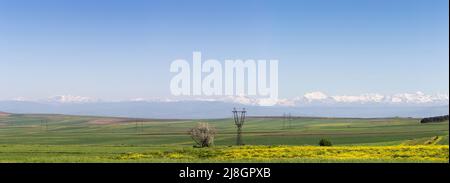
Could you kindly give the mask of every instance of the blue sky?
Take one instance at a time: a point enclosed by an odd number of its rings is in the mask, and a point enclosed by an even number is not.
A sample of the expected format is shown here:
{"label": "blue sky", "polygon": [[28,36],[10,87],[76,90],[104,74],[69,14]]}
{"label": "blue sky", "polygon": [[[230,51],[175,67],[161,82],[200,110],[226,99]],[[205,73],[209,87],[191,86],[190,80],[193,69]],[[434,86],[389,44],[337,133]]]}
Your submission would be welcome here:
{"label": "blue sky", "polygon": [[354,95],[362,93],[373,93],[392,94],[406,92],[449,93],[449,39],[448,0],[362,0],[266,1],[242,1],[238,0],[216,1],[177,1],[49,0],[0,0],[0,99],[9,99],[17,97],[34,98],[43,98],[56,95],[69,94],[111,100],[121,100],[135,98],[170,97],[169,86],[173,74],[169,72],[170,63],[175,59],[184,58],[191,61],[193,51],[202,51],[204,58],[227,59],[278,59],[280,63],[279,69],[280,97],[287,98],[299,96],[312,91],[321,91],[334,95]]}

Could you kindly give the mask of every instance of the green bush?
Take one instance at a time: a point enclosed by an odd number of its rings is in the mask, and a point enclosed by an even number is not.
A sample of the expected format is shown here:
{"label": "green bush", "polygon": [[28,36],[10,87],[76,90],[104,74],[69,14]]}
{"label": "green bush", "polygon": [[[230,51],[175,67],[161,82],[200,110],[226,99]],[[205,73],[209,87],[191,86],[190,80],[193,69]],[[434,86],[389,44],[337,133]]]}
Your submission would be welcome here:
{"label": "green bush", "polygon": [[328,139],[321,139],[319,143],[320,146],[332,146],[331,140],[330,142]]}

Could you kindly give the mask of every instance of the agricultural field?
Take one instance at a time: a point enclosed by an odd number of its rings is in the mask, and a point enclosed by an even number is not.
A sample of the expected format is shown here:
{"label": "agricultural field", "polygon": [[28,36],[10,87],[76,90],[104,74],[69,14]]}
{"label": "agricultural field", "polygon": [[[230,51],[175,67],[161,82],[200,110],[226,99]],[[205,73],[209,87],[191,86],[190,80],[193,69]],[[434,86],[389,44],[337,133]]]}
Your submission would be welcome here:
{"label": "agricultural field", "polygon": [[[420,124],[420,119],[408,118],[364,119],[328,118],[295,118],[291,120],[275,117],[252,117],[247,120],[243,129],[243,139],[246,146],[240,147],[234,146],[236,138],[236,129],[232,119],[195,120],[143,119],[56,115],[1,114],[0,119],[0,162],[294,162],[433,162],[441,162],[448,163],[449,150],[448,146],[449,122]],[[199,122],[207,122],[218,130],[214,142],[215,146],[210,148],[193,148],[194,143],[188,133],[189,129],[194,127]],[[332,141],[333,147],[318,147],[318,142],[324,138]]]}

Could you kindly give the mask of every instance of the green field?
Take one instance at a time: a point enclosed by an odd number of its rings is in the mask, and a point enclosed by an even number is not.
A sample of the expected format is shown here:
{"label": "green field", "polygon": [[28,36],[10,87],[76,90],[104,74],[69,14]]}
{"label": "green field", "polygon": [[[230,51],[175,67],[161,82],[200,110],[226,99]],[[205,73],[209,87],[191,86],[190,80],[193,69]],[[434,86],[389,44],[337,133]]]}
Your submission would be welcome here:
{"label": "green field", "polygon": [[[316,160],[309,158],[278,159],[268,160],[243,159],[235,160],[217,159],[199,156],[195,159],[174,157],[170,153],[176,152],[182,156],[184,152],[205,154],[221,152],[235,144],[235,128],[232,119],[198,120],[162,120],[115,118],[80,116],[50,115],[26,115],[13,114],[0,116],[0,162],[230,162],[355,162],[435,162],[434,160],[392,159],[384,161],[380,159],[363,160],[339,159]],[[408,118],[362,119],[326,118],[295,118],[289,122],[281,118],[258,118],[254,117],[247,119],[243,129],[244,144],[261,147],[281,146],[317,146],[320,139],[325,138],[330,139],[334,146],[343,147],[358,146],[385,146],[446,145],[447,151],[444,157],[448,163],[448,144],[449,122],[420,124],[420,119]],[[218,132],[215,139],[216,147],[207,149],[196,149],[192,147],[194,145],[187,131],[199,122],[208,122],[216,127]],[[134,153],[139,158],[120,158]]]}

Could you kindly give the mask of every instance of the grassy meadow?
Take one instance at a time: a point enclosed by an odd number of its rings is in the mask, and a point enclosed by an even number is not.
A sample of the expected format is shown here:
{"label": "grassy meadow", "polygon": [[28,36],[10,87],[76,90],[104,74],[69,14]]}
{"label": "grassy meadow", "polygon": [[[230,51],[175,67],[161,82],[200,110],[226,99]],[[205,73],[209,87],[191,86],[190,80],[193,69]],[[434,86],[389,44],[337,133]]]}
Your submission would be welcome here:
{"label": "grassy meadow", "polygon": [[[162,120],[56,115],[32,115],[11,114],[0,116],[0,162],[441,162],[448,163],[449,152],[448,148],[449,122],[420,124],[420,119],[408,118],[367,119],[323,118],[295,118],[289,121],[282,118],[272,117],[258,118],[254,117],[247,120],[243,129],[243,139],[246,146],[240,147],[235,147],[236,129],[231,119],[197,120]],[[193,142],[187,131],[199,122],[207,122],[214,126],[218,132],[215,139],[215,147],[199,149],[193,147]],[[318,142],[323,138],[329,139],[333,143],[333,147],[319,147]]]}

